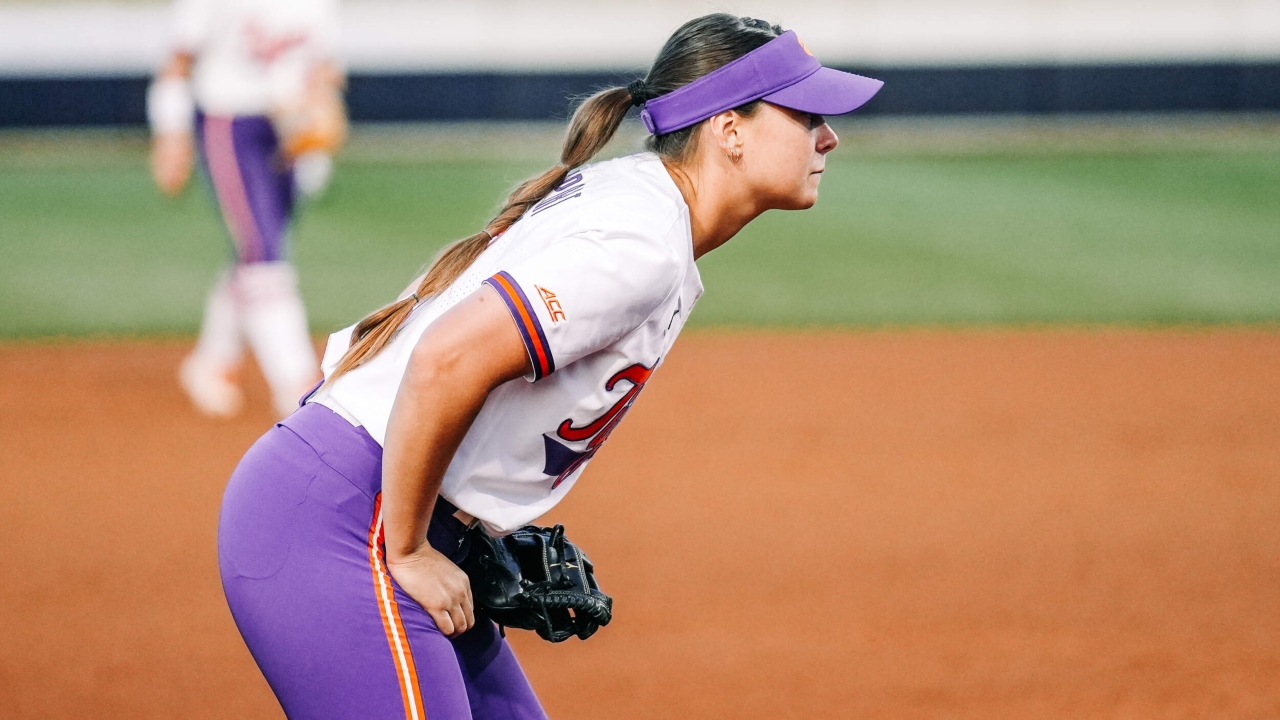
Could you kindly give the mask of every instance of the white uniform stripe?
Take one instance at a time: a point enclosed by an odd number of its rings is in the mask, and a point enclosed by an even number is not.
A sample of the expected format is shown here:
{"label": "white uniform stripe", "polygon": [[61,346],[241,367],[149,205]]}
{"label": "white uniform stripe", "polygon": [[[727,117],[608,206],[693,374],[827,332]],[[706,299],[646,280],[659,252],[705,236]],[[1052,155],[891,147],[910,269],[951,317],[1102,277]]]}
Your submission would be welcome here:
{"label": "white uniform stripe", "polygon": [[205,116],[205,127],[208,164],[224,219],[238,248],[241,260],[251,262],[259,259],[262,245],[240,169],[234,143],[232,118]]}

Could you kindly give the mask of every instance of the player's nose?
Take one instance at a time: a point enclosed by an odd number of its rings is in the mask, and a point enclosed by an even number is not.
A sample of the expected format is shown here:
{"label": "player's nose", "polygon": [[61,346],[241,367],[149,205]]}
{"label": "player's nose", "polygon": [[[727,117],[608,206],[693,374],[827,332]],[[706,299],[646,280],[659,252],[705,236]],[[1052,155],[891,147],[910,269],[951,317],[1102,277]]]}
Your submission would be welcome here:
{"label": "player's nose", "polygon": [[832,128],[828,124],[824,123],[819,127],[816,142],[816,151],[821,154],[825,154],[835,149],[839,142],[839,138]]}

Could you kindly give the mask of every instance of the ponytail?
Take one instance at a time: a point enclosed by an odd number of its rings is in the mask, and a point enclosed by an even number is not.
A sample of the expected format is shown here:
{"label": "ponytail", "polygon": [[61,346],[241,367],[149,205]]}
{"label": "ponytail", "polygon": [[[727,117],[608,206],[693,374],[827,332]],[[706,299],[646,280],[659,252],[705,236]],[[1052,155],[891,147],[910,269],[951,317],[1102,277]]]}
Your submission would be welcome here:
{"label": "ponytail", "polygon": [[479,257],[493,240],[512,226],[528,211],[562,183],[571,170],[588,162],[611,140],[632,104],[632,94],[625,88],[618,87],[601,91],[591,96],[578,107],[569,124],[559,163],[541,174],[522,183],[510,195],[502,208],[481,232],[448,245],[437,255],[410,296],[383,307],[362,319],[353,330],[350,346],[328,379],[332,381],[360,365],[378,353],[388,344],[419,302],[446,289]]}
{"label": "ponytail", "polygon": [[[759,20],[717,13],[690,20],[678,29],[667,41],[644,80],[626,88],[618,87],[595,93],[578,107],[569,124],[559,163],[538,176],[521,183],[510,195],[499,212],[481,232],[447,246],[437,255],[410,295],[365,317],[355,326],[349,347],[328,380],[334,380],[377,354],[388,344],[419,302],[446,289],[482,254],[489,244],[562,183],[571,170],[590,161],[612,138],[632,104],[669,93],[758,48],[784,32],[781,27]],[[696,151],[698,125],[647,139],[646,146],[667,161],[680,164]],[[749,116],[755,109],[757,102],[736,109]]]}

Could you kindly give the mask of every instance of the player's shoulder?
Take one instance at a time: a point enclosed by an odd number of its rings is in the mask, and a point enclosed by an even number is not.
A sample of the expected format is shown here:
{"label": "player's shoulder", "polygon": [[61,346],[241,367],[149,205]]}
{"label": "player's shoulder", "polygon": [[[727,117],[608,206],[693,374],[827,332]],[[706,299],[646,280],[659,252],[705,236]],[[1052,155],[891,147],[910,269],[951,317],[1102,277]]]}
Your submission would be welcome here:
{"label": "player's shoulder", "polygon": [[576,210],[579,220],[605,230],[626,230],[630,232],[660,236],[667,236],[687,213],[687,208],[679,191],[657,156],[651,153],[639,153],[589,165],[569,175],[565,185],[575,181],[580,184],[584,202]]}
{"label": "player's shoulder", "polygon": [[[627,268],[628,273],[637,277],[643,274],[677,277],[691,259],[692,251],[687,208],[679,191],[656,156],[646,153],[606,161],[574,169],[517,223],[500,248],[495,248],[495,258],[515,262],[562,245],[587,242]],[[562,247],[558,252],[575,252]]]}

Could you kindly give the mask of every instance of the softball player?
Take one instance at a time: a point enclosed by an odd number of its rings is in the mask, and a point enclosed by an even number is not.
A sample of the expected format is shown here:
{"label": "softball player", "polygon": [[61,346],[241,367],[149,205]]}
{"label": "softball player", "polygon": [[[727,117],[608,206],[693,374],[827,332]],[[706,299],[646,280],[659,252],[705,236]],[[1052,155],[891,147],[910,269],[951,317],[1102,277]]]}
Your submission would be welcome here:
{"label": "softball player", "polygon": [[[219,530],[219,559],[226,597],[246,643],[290,718],[541,718],[545,716],[513,654],[491,621],[474,615],[467,576],[458,568],[462,534],[477,521],[491,534],[507,533],[539,517],[565,496],[662,362],[703,290],[695,262],[768,209],[803,209],[814,205],[826,155],[838,140],[821,115],[853,111],[879,91],[880,81],[823,68],[792,33],[763,22],[718,13],[689,22],[670,37],[644,81],[598,93],[584,102],[570,122],[560,164],[519,186],[485,230],[448,248],[400,299],[331,337],[323,362],[327,382],[247,452],[226,489]],[[651,152],[583,166],[605,145],[633,104],[641,107]]]}
{"label": "softball player", "polygon": [[333,57],[337,0],[177,0],[175,53],[148,90],[148,112],[153,131],[152,171],[160,190],[173,196],[186,185],[197,146],[233,246],[234,263],[220,274],[207,299],[201,332],[194,351],[183,361],[178,377],[196,408],[213,416],[235,415],[243,400],[231,376],[242,357],[242,337],[247,340],[271,388],[277,412],[285,416],[320,375],[293,266],[287,260],[288,235],[298,189],[317,193],[328,180],[331,153],[345,135],[345,117],[338,90],[342,80]]}

